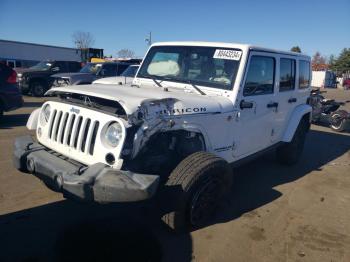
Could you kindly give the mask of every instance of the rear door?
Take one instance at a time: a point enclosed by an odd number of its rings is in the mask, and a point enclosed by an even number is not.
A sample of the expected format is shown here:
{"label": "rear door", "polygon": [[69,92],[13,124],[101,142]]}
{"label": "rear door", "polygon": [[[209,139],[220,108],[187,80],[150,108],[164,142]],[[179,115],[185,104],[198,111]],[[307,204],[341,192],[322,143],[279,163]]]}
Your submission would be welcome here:
{"label": "rear door", "polygon": [[235,130],[236,137],[234,155],[240,158],[261,150],[271,145],[274,134],[275,119],[278,106],[278,101],[275,95],[276,73],[276,55],[263,52],[250,52],[249,59],[243,84],[243,88],[240,91],[240,110],[237,116],[238,124],[236,132]]}
{"label": "rear door", "polygon": [[298,102],[298,96],[296,90],[296,79],[297,61],[295,56],[279,55],[277,61],[277,69],[279,77],[278,77],[276,82],[277,92],[279,102],[278,109],[275,116],[275,125],[274,131],[275,135],[272,137],[273,141],[279,141],[283,134],[287,123],[288,123],[292,113],[294,109]]}

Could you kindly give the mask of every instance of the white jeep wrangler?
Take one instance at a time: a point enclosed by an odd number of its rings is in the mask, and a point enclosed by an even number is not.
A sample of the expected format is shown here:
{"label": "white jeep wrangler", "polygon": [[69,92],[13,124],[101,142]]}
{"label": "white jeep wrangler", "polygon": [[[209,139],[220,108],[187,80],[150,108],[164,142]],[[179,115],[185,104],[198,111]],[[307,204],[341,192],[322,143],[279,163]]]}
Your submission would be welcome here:
{"label": "white jeep wrangler", "polygon": [[284,52],[242,44],[195,42],[169,42],[155,44],[150,47],[132,85],[83,85],[55,88],[48,91],[47,95],[57,97],[32,113],[27,124],[28,129],[36,130],[36,142],[29,136],[16,138],[13,162],[19,170],[34,174],[52,189],[63,193],[64,197],[97,202],[126,202],[147,200],[157,193],[168,205],[162,219],[175,230],[193,229],[205,222],[230,187],[232,179],[232,167],[269,149],[274,149],[279,163],[295,164],[301,155],[306,133],[310,126],[311,107],[306,103],[310,90],[310,57],[298,53]]}

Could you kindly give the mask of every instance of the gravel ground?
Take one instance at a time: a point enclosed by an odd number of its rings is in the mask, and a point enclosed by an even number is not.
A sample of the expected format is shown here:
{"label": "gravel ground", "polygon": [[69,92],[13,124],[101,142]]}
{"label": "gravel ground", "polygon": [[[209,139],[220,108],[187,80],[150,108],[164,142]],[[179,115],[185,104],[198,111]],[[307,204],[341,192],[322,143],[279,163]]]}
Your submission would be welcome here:
{"label": "gravel ground", "polygon": [[[314,126],[308,135],[302,159],[295,167],[283,167],[275,163],[271,154],[234,170],[236,178],[229,200],[223,202],[217,215],[208,226],[190,234],[178,235],[171,234],[159,220],[151,202],[128,205],[102,205],[78,203],[63,199],[61,195],[48,190],[40,181],[33,176],[22,174],[13,168],[11,157],[14,137],[31,133],[24,126],[31,111],[40,106],[45,99],[26,97],[24,107],[6,115],[0,129],[0,261],[318,261],[350,261],[350,133],[334,133],[328,127]],[[350,100],[350,91],[330,90],[325,96],[342,100]],[[350,111],[349,104],[345,107]]]}

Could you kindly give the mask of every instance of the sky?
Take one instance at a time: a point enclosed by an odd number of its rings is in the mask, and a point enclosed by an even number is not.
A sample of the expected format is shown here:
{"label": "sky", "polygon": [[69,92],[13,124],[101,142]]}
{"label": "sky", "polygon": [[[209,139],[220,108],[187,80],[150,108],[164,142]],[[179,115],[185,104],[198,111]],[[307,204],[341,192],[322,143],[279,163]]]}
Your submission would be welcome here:
{"label": "sky", "polygon": [[98,0],[93,1],[83,0],[61,0],[57,1],[43,0],[0,0],[0,39],[28,42],[69,47],[73,47],[72,34],[76,31],[83,31],[90,32],[95,38],[94,47],[104,49],[104,54],[116,56],[118,50],[125,48],[133,50],[137,56],[142,57],[148,49],[145,39],[151,30],[153,42],[168,41],[210,41],[244,43],[284,50],[288,50],[293,46],[298,45],[304,53],[312,55],[317,51],[326,56],[333,54],[337,56],[344,47],[350,48],[350,0],[334,0],[330,1],[302,0],[287,1],[283,0],[250,0],[240,1],[204,0],[200,1],[192,0],[143,0],[116,1]]}

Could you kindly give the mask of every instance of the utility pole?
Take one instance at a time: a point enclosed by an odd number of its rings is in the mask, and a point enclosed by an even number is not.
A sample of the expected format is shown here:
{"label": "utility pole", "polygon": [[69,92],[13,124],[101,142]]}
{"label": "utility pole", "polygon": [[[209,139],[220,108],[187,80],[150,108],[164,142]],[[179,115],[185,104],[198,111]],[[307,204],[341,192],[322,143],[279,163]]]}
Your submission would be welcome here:
{"label": "utility pole", "polygon": [[150,30],[149,35],[145,40],[149,47],[150,46],[152,45],[152,33]]}

